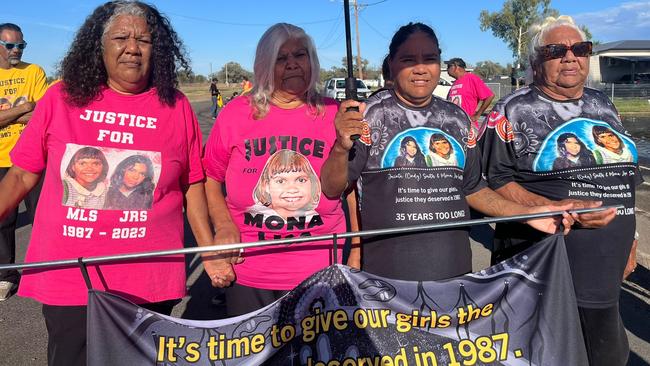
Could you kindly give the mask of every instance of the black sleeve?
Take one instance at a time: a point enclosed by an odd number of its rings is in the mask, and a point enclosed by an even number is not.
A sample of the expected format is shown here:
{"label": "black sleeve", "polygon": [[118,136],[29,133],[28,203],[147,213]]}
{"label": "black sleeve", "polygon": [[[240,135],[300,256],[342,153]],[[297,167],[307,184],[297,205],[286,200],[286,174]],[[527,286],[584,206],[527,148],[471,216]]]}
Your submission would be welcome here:
{"label": "black sleeve", "polygon": [[481,150],[476,146],[475,141],[470,140],[468,145],[464,170],[463,175],[463,192],[465,196],[470,195],[488,186],[482,175],[481,166]]}
{"label": "black sleeve", "polygon": [[487,119],[488,126],[485,132],[481,138],[483,173],[488,183],[490,188],[495,189],[499,188],[511,182],[515,181],[515,177],[518,173],[516,161],[516,156],[514,148],[514,137],[512,127],[506,116],[505,107],[502,103],[498,103],[490,113]]}
{"label": "black sleeve", "polygon": [[[349,182],[353,182],[359,179],[362,172],[365,168],[369,157],[369,153],[373,142],[368,143],[364,141],[363,137],[355,142],[353,147],[350,151],[348,170],[348,178]],[[366,120],[370,125],[371,121],[376,121],[383,118],[384,115],[381,103],[376,103],[372,104],[369,102],[364,116]]]}

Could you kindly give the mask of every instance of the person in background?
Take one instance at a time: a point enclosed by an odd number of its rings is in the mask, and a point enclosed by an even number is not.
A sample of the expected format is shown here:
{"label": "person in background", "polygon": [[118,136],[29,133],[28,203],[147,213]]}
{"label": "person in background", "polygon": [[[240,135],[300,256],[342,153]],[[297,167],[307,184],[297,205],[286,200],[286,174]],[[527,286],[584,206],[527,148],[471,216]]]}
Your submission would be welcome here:
{"label": "person in background", "polygon": [[[270,27],[258,42],[254,65],[255,84],[250,93],[234,99],[220,112],[206,145],[204,161],[207,176],[206,189],[211,219],[216,231],[217,243],[233,243],[307,236],[313,236],[345,232],[346,224],[340,197],[327,198],[321,195],[320,182],[312,179],[314,174],[319,178],[322,165],[333,147],[335,138],[334,119],[337,109],[336,101],[322,97],[317,90],[320,66],[313,41],[301,28],[287,23],[279,23]],[[215,259],[209,254],[203,256],[203,264],[215,287],[225,288],[227,315],[234,316],[254,311],[278,299],[311,275],[333,263],[332,240],[270,247],[248,248],[241,255],[243,261],[230,258]],[[228,193],[224,195],[223,183]]]}
{"label": "person in background", "polygon": [[218,105],[218,100],[221,94],[218,88],[217,84],[217,80],[218,79],[214,78],[211,80],[210,87],[211,101],[212,103],[210,111],[212,118],[216,118],[216,117],[218,113],[219,106]]}
{"label": "person in background", "polygon": [[[626,365],[629,349],[626,333],[619,312],[619,297],[621,284],[631,252],[635,231],[635,187],[643,181],[636,160],[623,162],[605,161],[603,166],[593,159],[583,161],[578,169],[557,170],[551,163],[557,154],[554,142],[558,134],[569,133],[594,148],[597,139],[602,138],[614,145],[634,152],[629,158],[636,157],[636,149],[631,139],[625,142],[612,132],[622,135],[626,134],[614,104],[602,92],[585,87],[589,72],[592,44],[570,16],[548,17],[543,22],[532,27],[528,33],[532,35],[529,58],[533,83],[501,99],[489,115],[487,128],[482,138],[484,170],[490,186],[503,196],[524,205],[540,205],[571,202],[578,208],[604,205],[624,205],[624,209],[617,210],[613,208],[598,212],[576,215],[576,223],[565,240],[577,301],[578,309],[590,365]],[[537,242],[541,236],[518,223],[496,224],[493,262],[504,260]],[[577,200],[573,197],[601,197],[598,202]],[[545,157],[549,157],[547,165],[538,163]],[[609,136],[598,136],[603,131]]]}
{"label": "person in background", "polygon": [[[166,18],[150,5],[136,1],[114,1],[98,6],[81,26],[61,64],[62,81],[52,86],[39,102],[29,123],[11,154],[14,165],[0,183],[0,217],[5,218],[34,187],[45,169],[42,199],[39,204],[25,261],[35,262],[74,258],[184,248],[183,205],[185,200],[188,220],[199,243],[205,245],[214,242],[208,223],[201,157],[201,131],[188,99],[177,90],[177,65],[189,68],[182,43]],[[80,145],[102,151],[111,166],[115,166],[126,152],[147,151],[147,155],[156,156],[154,164],[160,168],[151,209],[130,211],[68,207],[63,204],[63,173],[73,151],[77,151]],[[48,365],[86,365],[86,308],[88,290],[78,267],[47,270],[24,270],[17,294],[40,301],[48,333]],[[118,294],[148,309],[168,315],[185,292],[185,261],[182,255],[141,261],[88,265],[88,274],[94,288]],[[122,115],[145,123],[117,125]],[[97,171],[82,172],[91,178]]]}
{"label": "person in background", "polygon": [[[23,53],[27,45],[20,27],[11,23],[2,23],[0,27],[0,85],[5,86],[0,89],[0,180],[8,173],[12,165],[9,154],[15,145],[23,130],[30,120],[37,101],[42,97],[47,89],[46,74],[40,66],[21,61]],[[15,262],[15,233],[18,214],[18,208],[14,208],[0,223],[0,264],[10,264]],[[0,271],[0,302],[12,296],[18,285],[20,277],[18,272],[13,270]],[[34,189],[24,197],[25,204],[30,222],[33,222],[42,180]]]}
{"label": "person in background", "polygon": [[460,58],[453,58],[444,62],[447,66],[447,73],[455,80],[448,94],[447,99],[460,106],[467,113],[477,131],[480,127],[478,122],[484,112],[490,105],[495,95],[478,76],[466,70],[466,63]]}
{"label": "person in background", "polygon": [[253,85],[247,76],[243,76],[243,79],[241,84],[242,90],[241,95],[243,95],[247,94],[253,89]]}
{"label": "person in background", "polygon": [[384,90],[386,90],[392,88],[393,83],[391,79],[390,73],[390,69],[389,65],[388,54],[384,59],[382,63],[382,77],[384,81],[384,85],[380,88],[372,93],[369,97],[371,97],[376,94]]}

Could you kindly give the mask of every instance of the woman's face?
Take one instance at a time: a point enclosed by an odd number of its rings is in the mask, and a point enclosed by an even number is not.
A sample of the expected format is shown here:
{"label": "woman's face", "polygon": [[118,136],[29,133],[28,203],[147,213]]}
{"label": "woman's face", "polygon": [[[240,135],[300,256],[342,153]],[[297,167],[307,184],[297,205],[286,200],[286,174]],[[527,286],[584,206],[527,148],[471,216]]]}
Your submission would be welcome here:
{"label": "woman's face", "polygon": [[146,177],[148,169],[146,165],[142,163],[136,163],[132,166],[127,168],[124,173],[123,181],[123,185],[128,189],[132,189],[136,187],[143,182]]}
{"label": "woman's face", "polygon": [[441,156],[446,156],[449,154],[450,150],[450,145],[448,141],[444,140],[438,140],[433,142],[433,146],[435,153],[436,153]]}
{"label": "woman's face", "polygon": [[409,36],[405,42],[401,45],[395,55],[390,61],[390,69],[393,76],[394,88],[399,98],[408,105],[417,107],[427,105],[431,99],[433,91],[437,85],[440,77],[440,56],[438,46],[429,36],[422,32],[416,32]]}
{"label": "woman's face", "polygon": [[597,135],[598,141],[607,149],[614,152],[618,152],[621,146],[620,147],[620,142],[618,138],[614,133],[608,131]]}
{"label": "woman's face", "polygon": [[564,145],[567,152],[569,154],[573,156],[578,156],[580,152],[581,148],[581,146],[577,140],[576,138],[570,137],[565,140],[565,141]]}
{"label": "woman's face", "polygon": [[281,46],[276,61],[274,71],[274,86],[276,92],[280,92],[289,96],[302,96],[306,93],[311,77],[311,69],[310,58],[307,49],[302,40],[296,39],[290,39]]}
{"label": "woman's face", "polygon": [[130,15],[119,15],[107,30],[103,40],[103,60],[108,76],[108,86],[115,91],[125,94],[136,94],[142,92],[149,86],[150,65],[152,50],[152,37],[145,19]]}
{"label": "woman's face", "polygon": [[[573,89],[583,87],[588,76],[589,68],[589,57],[576,57],[570,49],[564,57],[545,61],[541,65],[542,79],[540,87],[544,90],[563,95]],[[546,34],[544,40],[544,45],[553,44],[562,44],[569,46],[582,41],[580,34],[575,29],[565,26],[560,26],[553,29]]]}
{"label": "woman's face", "polygon": [[101,175],[103,170],[103,163],[100,159],[92,158],[82,158],[74,162],[72,169],[75,174],[75,180],[81,185],[86,188],[91,187]]}
{"label": "woman's face", "polygon": [[298,172],[287,172],[277,174],[271,177],[269,184],[269,192],[271,199],[271,207],[277,212],[284,217],[291,216],[291,212],[304,208],[311,200],[312,183],[308,174],[304,172],[300,171]]}
{"label": "woman's face", "polygon": [[412,158],[413,157],[417,154],[417,147],[416,143],[412,141],[408,141],[405,146],[407,155]]}

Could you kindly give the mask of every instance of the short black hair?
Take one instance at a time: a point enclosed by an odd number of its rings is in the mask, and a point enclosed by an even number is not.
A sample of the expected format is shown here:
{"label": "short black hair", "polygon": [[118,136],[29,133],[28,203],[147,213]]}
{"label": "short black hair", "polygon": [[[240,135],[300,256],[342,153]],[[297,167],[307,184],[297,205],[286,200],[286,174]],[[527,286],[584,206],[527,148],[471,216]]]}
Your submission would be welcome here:
{"label": "short black hair", "polygon": [[411,22],[399,28],[397,32],[392,37],[389,47],[389,59],[392,60],[401,45],[414,33],[421,32],[427,35],[436,45],[440,54],[441,51],[439,45],[438,39],[435,33],[432,28],[425,24],[417,22],[417,23]]}
{"label": "short black hair", "polygon": [[465,67],[466,69],[466,64],[462,58],[453,58],[449,60],[444,62],[446,64],[449,66],[450,65],[455,65],[460,67],[464,69]]}
{"label": "short black hair", "polygon": [[18,32],[23,33],[21,29],[18,25],[11,23],[4,23],[0,24],[0,33],[6,30],[12,30]]}

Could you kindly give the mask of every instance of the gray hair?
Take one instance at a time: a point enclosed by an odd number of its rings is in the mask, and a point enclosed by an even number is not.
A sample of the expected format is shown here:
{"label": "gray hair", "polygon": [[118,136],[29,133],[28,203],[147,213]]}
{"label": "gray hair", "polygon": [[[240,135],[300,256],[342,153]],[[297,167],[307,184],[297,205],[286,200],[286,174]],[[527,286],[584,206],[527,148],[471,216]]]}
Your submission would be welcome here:
{"label": "gray hair", "polygon": [[324,111],[322,99],[316,88],[320,80],[320,66],[313,39],[301,28],[292,24],[278,23],[269,28],[262,36],[257,46],[254,67],[254,86],[251,92],[251,104],[254,111],[253,115],[255,119],[262,119],[269,112],[271,96],[276,87],[274,83],[274,73],[276,61],[281,46],[289,40],[294,39],[301,40],[306,48],[310,60],[311,76],[307,89],[306,101],[311,110],[317,116]]}
{"label": "gray hair", "polygon": [[138,3],[130,1],[115,1],[116,5],[113,13],[104,25],[103,33],[103,37],[105,37],[108,31],[114,22],[119,16],[124,15],[129,15],[142,18],[146,20],[147,19],[147,15],[144,9]]}
{"label": "gray hair", "polygon": [[544,45],[544,39],[547,34],[554,29],[562,26],[574,29],[580,36],[582,41],[586,41],[586,35],[575,22],[572,17],[566,15],[562,15],[558,17],[548,17],[541,23],[535,24],[530,27],[529,32],[533,35],[529,47],[529,60],[531,65],[536,63],[539,55],[538,48]]}

